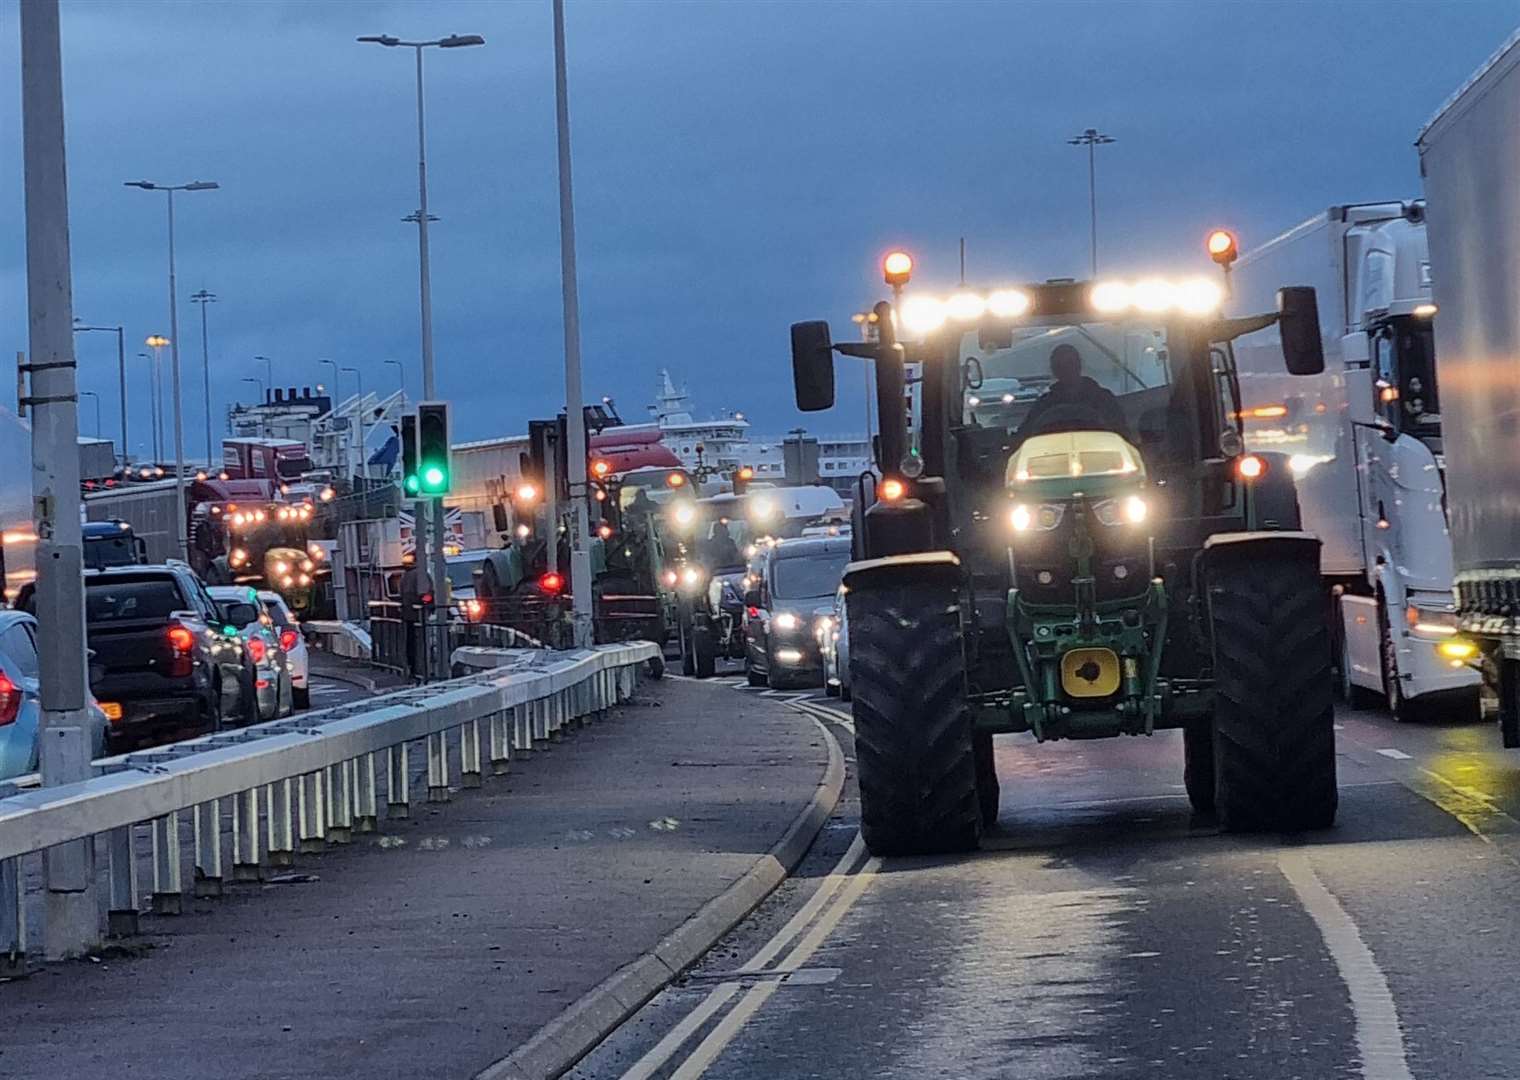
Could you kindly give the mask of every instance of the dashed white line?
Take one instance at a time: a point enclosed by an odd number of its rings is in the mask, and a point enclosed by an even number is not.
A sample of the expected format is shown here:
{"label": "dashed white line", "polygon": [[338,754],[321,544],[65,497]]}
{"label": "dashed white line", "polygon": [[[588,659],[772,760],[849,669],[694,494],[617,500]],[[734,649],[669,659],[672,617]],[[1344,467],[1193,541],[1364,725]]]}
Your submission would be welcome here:
{"label": "dashed white line", "polygon": [[1377,754],[1396,760],[1411,760],[1412,756],[1402,751],[1395,748],[1382,748],[1375,750]]}
{"label": "dashed white line", "polygon": [[1351,917],[1318,877],[1306,853],[1297,850],[1279,855],[1279,869],[1294,889],[1305,911],[1314,919],[1351,998],[1362,1080],[1414,1080],[1407,1061],[1403,1035],[1391,988]]}

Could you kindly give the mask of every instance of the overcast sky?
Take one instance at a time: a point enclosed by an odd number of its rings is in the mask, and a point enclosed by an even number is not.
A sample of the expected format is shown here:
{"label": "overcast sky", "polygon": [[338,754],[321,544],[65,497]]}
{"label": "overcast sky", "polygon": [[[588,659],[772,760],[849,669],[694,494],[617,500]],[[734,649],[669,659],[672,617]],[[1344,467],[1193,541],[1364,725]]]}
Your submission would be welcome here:
{"label": "overcast sky", "polygon": [[[1420,195],[1414,136],[1440,103],[1520,24],[1520,0],[1315,2],[769,3],[614,3],[568,0],[567,30],[587,399],[613,395],[627,419],[643,419],[661,366],[689,385],[699,416],[741,408],[767,433],[793,427],[786,329],[796,319],[827,316],[841,326],[882,292],[875,261],[893,244],[915,251],[924,285],[956,281],[958,237],[966,236],[970,280],[989,283],[1086,274],[1086,157],[1064,140],[1091,125],[1119,140],[1099,151],[1100,260],[1105,271],[1202,270],[1201,238],[1216,223],[1237,228],[1247,249],[1331,203]],[[177,229],[189,451],[201,452],[199,308],[183,299],[205,287],[221,298],[210,310],[213,405],[218,420],[270,355],[279,386],[329,380],[321,356],[362,369],[367,387],[394,386],[399,359],[415,396],[420,390],[416,228],[399,220],[416,208],[414,78],[410,52],[354,43],[357,34],[484,34],[486,48],[428,53],[429,168],[438,378],[462,439],[518,432],[563,406],[551,30],[549,0],[257,0],[65,0],[63,23],[75,312],[89,322],[127,325],[130,362],[148,333],[168,333],[163,197],[121,186],[125,179],[218,181],[222,190],[178,197]],[[0,345],[8,358],[26,346],[17,0],[0,0]],[[115,342],[98,333],[80,338],[81,384],[104,397],[107,436],[115,436]],[[813,431],[847,432],[863,425],[855,371],[845,368],[839,409],[807,419]],[[133,449],[148,436],[146,368],[134,368]]]}

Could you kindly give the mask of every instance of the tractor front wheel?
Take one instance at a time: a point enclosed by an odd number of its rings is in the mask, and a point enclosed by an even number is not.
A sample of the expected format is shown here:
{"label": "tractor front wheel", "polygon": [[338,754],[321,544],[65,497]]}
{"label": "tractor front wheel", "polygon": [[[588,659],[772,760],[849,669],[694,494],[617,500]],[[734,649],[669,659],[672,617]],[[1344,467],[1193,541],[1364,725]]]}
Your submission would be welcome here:
{"label": "tractor front wheel", "polygon": [[985,808],[970,711],[967,704],[961,620],[957,592],[951,587],[933,584],[895,583],[848,593],[856,754],[861,806],[861,831],[867,848],[875,855],[922,855],[973,850],[979,845]]}
{"label": "tractor front wheel", "polygon": [[1212,553],[1208,567],[1208,595],[1214,654],[1215,700],[1212,732],[1216,810],[1222,826],[1233,831],[1297,831],[1329,827],[1334,821],[1338,800],[1333,722],[1334,685],[1328,632],[1320,588],[1317,545],[1273,546],[1243,545]]}

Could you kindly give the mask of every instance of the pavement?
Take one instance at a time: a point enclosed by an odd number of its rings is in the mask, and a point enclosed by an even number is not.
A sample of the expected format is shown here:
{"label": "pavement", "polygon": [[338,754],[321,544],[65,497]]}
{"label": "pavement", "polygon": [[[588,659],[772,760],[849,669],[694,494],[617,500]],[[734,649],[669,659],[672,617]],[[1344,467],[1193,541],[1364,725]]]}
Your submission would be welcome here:
{"label": "pavement", "polygon": [[[1495,726],[1444,721],[1401,726],[1380,712],[1343,709],[1337,713],[1341,806],[1337,827],[1308,837],[1233,836],[1191,813],[1182,785],[1180,737],[1172,731],[1145,738],[1038,745],[1026,736],[999,736],[995,752],[1003,795],[999,822],[977,856],[874,860],[857,844],[858,805],[849,782],[836,814],[794,876],[680,980],[653,999],[568,1074],[577,1080],[957,1077],[1050,1080],[1085,1077],[1185,1080],[1511,1080],[1520,1074],[1520,916],[1520,757],[1501,749]],[[815,694],[799,703],[829,723],[853,760],[848,707]]]}
{"label": "pavement", "polygon": [[[590,1000],[603,1032],[643,998],[620,1004],[591,993],[619,969],[647,973],[651,953],[694,958],[784,876],[771,852],[786,836],[798,858],[828,807],[818,801],[830,771],[831,739],[812,718],[771,697],[738,695],[724,684],[669,679],[643,683],[636,698],[602,721],[513,764],[512,772],[440,805],[414,804],[410,820],[382,822],[381,831],[320,855],[299,857],[292,873],[230,888],[220,901],[189,901],[181,917],[143,917],[143,934],[88,961],[43,966],[27,978],[0,985],[0,1077],[304,1078],[471,1077],[496,1065],[495,1075],[524,1075],[500,1063],[558,1017]],[[816,811],[804,836],[796,828],[810,806]]]}

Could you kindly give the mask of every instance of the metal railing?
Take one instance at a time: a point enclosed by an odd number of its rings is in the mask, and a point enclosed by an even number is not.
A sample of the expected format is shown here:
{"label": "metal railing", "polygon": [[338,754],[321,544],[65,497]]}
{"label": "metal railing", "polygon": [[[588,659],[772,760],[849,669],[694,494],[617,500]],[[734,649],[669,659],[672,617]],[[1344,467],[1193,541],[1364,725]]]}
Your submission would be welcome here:
{"label": "metal railing", "polygon": [[407,817],[411,800],[410,743],[425,741],[427,802],[447,801],[455,759],[462,788],[479,787],[486,772],[505,773],[508,762],[631,696],[637,681],[637,666],[658,656],[657,646],[642,642],[563,653],[472,649],[458,666],[480,674],[96,762],[98,775],[86,781],[0,796],[0,977],[25,972],[28,916],[23,858],[67,842],[104,836],[105,857],[95,860],[106,876],[89,884],[108,896],[107,930],[115,936],[137,932],[139,867],[133,851],[134,826],[151,829],[152,911],[178,914],[184,893],[181,816],[190,815],[195,894],[219,896],[230,853],[231,880],[259,880],[265,867],[290,865],[297,853],[314,852],[377,827],[382,799],[388,817]]}

